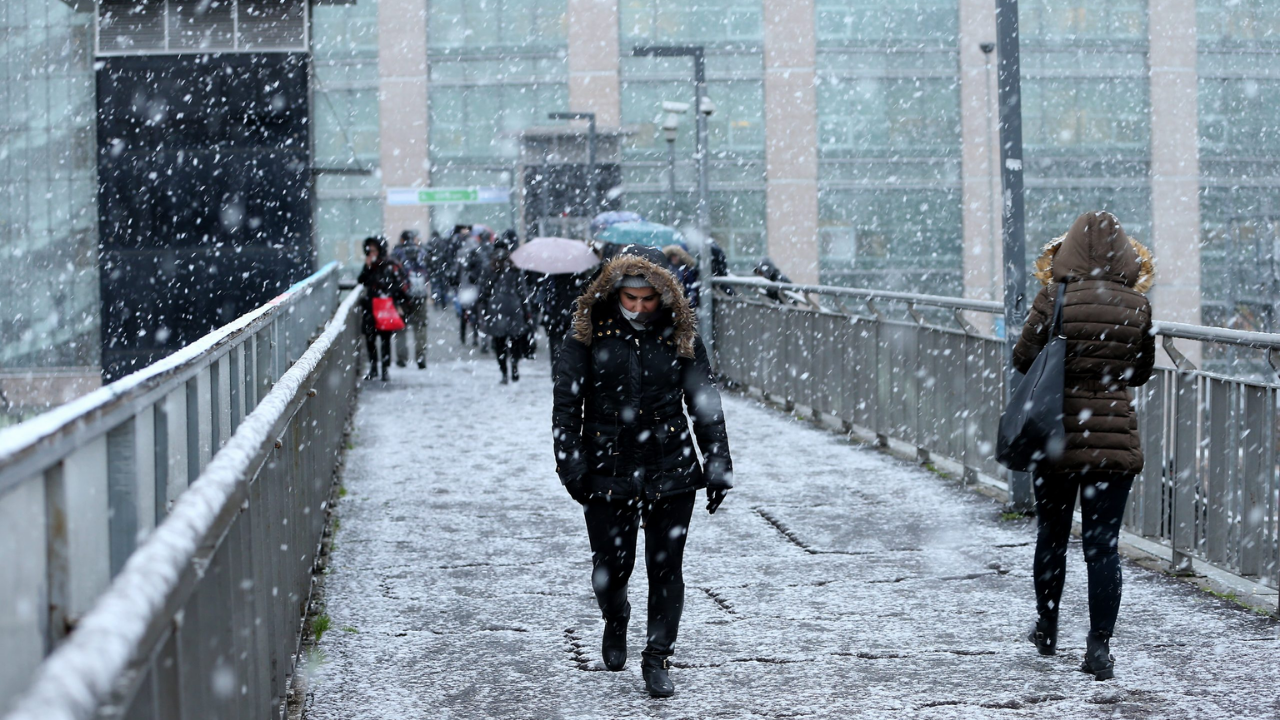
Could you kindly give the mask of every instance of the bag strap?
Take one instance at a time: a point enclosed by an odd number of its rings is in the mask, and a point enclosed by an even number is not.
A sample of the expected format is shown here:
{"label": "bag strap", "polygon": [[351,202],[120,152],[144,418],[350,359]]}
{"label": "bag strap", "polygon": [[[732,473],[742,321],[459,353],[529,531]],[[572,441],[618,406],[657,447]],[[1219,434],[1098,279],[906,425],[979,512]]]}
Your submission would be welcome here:
{"label": "bag strap", "polygon": [[1063,309],[1065,302],[1065,290],[1066,283],[1064,279],[1058,283],[1058,287],[1051,327],[1051,337],[1062,337]]}

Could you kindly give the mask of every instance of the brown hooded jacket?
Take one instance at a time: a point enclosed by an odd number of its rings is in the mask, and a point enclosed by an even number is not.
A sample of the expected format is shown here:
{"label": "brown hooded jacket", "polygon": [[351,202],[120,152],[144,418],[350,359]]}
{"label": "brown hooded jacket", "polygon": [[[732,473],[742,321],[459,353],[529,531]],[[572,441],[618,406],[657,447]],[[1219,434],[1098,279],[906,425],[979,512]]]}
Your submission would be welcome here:
{"label": "brown hooded jacket", "polygon": [[1155,274],[1149,251],[1124,233],[1118,220],[1108,212],[1092,212],[1081,215],[1064,236],[1048,244],[1038,261],[1035,275],[1044,285],[1037,294],[1013,354],[1014,366],[1024,374],[1048,341],[1058,283],[1066,282],[1063,316],[1063,334],[1067,340],[1065,368],[1064,421],[1068,439],[1064,455],[1041,473],[1091,472],[1135,474],[1143,468],[1142,449],[1128,388],[1145,384],[1153,371],[1155,353],[1151,308],[1144,292],[1150,288]]}

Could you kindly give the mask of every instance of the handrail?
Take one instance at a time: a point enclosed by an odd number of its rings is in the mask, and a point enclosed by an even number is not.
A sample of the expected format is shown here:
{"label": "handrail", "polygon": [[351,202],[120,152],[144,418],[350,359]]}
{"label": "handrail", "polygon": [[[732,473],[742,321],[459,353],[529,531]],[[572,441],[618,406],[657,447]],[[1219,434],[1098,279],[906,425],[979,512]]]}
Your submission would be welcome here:
{"label": "handrail", "polygon": [[95,716],[105,704],[121,701],[119,683],[128,682],[131,673],[173,621],[173,616],[195,589],[194,577],[203,574],[203,566],[242,508],[249,483],[266,461],[284,425],[315,390],[306,393],[304,385],[310,380],[347,326],[361,289],[350,291],[320,336],[280,378],[211,461],[195,483],[177,499],[169,515],[132,554],[107,591],[103,593],[72,634],[42,664],[34,681],[5,720],[86,720]]}
{"label": "handrail", "polygon": [[[882,300],[998,314],[1004,313],[1003,303],[972,299],[835,286],[772,282],[759,278],[719,277],[713,279],[713,286],[750,287],[762,290],[772,289],[805,293],[812,293],[869,300]],[[1280,334],[1256,332],[1163,321],[1155,321],[1152,334],[1166,337],[1216,343],[1267,350],[1280,350]]]}
{"label": "handrail", "polygon": [[1258,349],[1273,350],[1280,349],[1280,334],[1266,333],[1161,321],[1155,321],[1154,334],[1167,337],[1218,343]]}
{"label": "handrail", "polygon": [[290,305],[293,299],[311,290],[330,275],[339,272],[340,264],[334,261],[293,285],[262,306],[205,335],[171,355],[75,400],[54,408],[20,424],[0,430],[0,497],[39,468],[34,464],[49,465],[51,455],[59,455],[74,448],[59,448],[60,440],[93,432],[95,427],[104,432],[109,422],[105,423],[115,408],[143,400],[148,393],[207,364],[213,352],[264,323]]}
{"label": "handrail", "polygon": [[[793,303],[773,301],[751,291],[716,295],[716,368],[724,378],[765,397],[832,418],[887,445],[891,440],[913,446],[919,459],[953,461],[967,480],[1002,477],[1008,472],[996,462],[993,454],[1007,375],[1007,342],[966,326],[961,309],[994,310],[999,304],[922,295],[736,278],[715,278],[714,285],[805,294]],[[1123,528],[1168,547],[1171,567],[1185,572],[1195,559],[1274,587],[1280,582],[1280,509],[1274,502],[1280,494],[1280,414],[1280,385],[1230,367],[1230,376],[1198,368],[1175,348],[1174,338],[1263,350],[1271,367],[1280,370],[1280,335],[1157,321],[1152,328],[1175,366],[1157,366],[1148,383],[1130,390],[1145,464],[1135,477]],[[928,322],[916,305],[932,305],[952,309],[964,332]],[[915,322],[880,312],[871,300],[903,303]],[[865,298],[870,312],[860,313],[838,302],[821,303],[818,296]]]}
{"label": "handrail", "polygon": [[1004,312],[1003,304],[996,302],[953,297],[834,286],[772,282],[756,278],[718,277],[713,279],[713,284],[719,286],[753,287],[763,290],[773,289],[805,293],[814,293],[867,300],[886,300],[955,309],[1000,314]]}

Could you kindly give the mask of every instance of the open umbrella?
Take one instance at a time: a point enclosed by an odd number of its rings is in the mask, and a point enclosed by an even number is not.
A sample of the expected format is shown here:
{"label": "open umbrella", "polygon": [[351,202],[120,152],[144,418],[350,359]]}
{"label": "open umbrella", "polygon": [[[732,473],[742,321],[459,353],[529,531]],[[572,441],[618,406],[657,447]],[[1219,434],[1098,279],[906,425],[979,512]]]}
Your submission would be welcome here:
{"label": "open umbrella", "polygon": [[632,244],[659,248],[673,244],[685,246],[684,236],[677,230],[668,226],[642,221],[633,221],[615,224],[608,227],[596,235],[597,240],[621,245]]}
{"label": "open umbrella", "polygon": [[637,213],[629,211],[607,211],[597,214],[591,221],[590,228],[593,235],[612,225],[625,222],[634,222],[643,221],[642,216]]}
{"label": "open umbrella", "polygon": [[547,274],[571,274],[585,271],[598,265],[600,260],[583,241],[556,237],[537,237],[527,242],[512,253],[511,260],[515,266],[525,270]]}

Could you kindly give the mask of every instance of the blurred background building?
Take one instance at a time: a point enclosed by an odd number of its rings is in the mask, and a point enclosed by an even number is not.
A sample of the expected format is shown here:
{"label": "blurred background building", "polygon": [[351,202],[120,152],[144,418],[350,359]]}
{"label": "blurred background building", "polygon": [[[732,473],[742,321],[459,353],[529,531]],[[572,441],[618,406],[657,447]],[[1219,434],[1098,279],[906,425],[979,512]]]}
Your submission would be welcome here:
{"label": "blurred background building", "polygon": [[[710,120],[711,231],[740,272],[768,254],[795,280],[988,298],[999,297],[999,193],[995,117],[994,0],[119,0],[7,0],[0,4],[0,223],[0,385],[10,407],[39,406],[98,383],[117,328],[155,334],[154,324],[122,325],[103,261],[122,247],[116,228],[130,229],[154,266],[141,277],[166,277],[158,267],[254,244],[226,227],[253,221],[220,195],[183,200],[210,204],[217,232],[178,237],[178,230],[140,230],[112,212],[126,187],[103,181],[102,168],[120,160],[101,137],[117,118],[102,85],[108,71],[140,61],[101,39],[103,11],[137,22],[160,7],[163,63],[182,68],[218,65],[237,75],[237,55],[288,56],[302,88],[280,95],[306,107],[278,108],[249,123],[268,128],[278,112],[300,123],[266,154],[293,153],[281,172],[299,181],[273,185],[275,202],[303,201],[310,212],[288,224],[293,240],[261,238],[260,247],[280,263],[262,287],[271,288],[334,258],[355,268],[364,236],[412,227],[448,232],[455,223],[482,223],[500,230],[519,217],[505,204],[386,207],[387,187],[518,187],[522,133],[555,125],[548,112],[594,111],[601,130],[617,136],[621,181],[616,206],[681,226],[694,220],[693,118],[677,134],[675,215],[667,209],[667,148],[658,125],[663,101],[693,102],[688,59],[632,57],[633,45],[703,45],[707,51],[708,93],[717,108]],[[1160,264],[1156,311],[1167,319],[1276,331],[1278,190],[1280,173],[1280,5],[1270,0],[1024,0],[1020,2],[1028,255],[1061,232],[1083,210],[1110,209],[1133,236],[1152,246]],[[189,333],[215,326],[240,306],[207,302],[187,319]],[[225,10],[232,21],[225,32],[212,20]]]}

